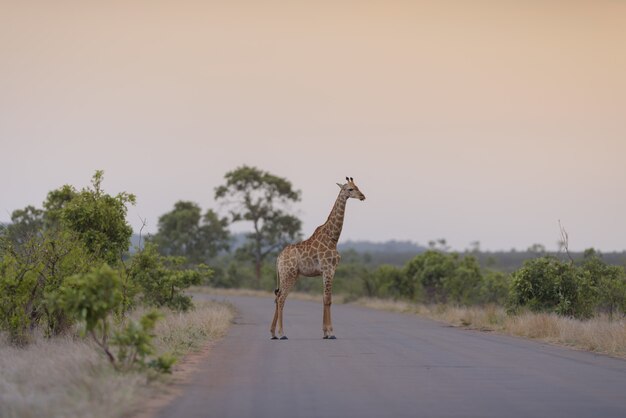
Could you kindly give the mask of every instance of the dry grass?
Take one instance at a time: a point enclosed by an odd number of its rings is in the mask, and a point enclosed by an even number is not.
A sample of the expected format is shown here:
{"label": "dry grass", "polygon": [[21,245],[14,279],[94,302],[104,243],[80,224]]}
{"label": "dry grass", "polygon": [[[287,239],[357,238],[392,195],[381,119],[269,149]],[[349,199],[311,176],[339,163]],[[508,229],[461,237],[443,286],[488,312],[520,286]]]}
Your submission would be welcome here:
{"label": "dry grass", "polygon": [[[75,337],[59,338],[48,340],[38,337],[34,343],[24,348],[11,347],[5,340],[0,341],[0,417],[118,417],[128,414],[139,397],[151,391],[153,385],[148,385],[145,373],[137,372],[119,373],[114,371],[97,347],[85,340]],[[171,352],[180,357],[198,348],[208,340],[213,340],[222,336],[233,318],[233,308],[222,303],[209,302],[197,304],[196,310],[182,314],[167,312],[165,317],[157,324],[155,346],[158,353]]]}
{"label": "dry grass", "polygon": [[505,334],[535,339],[554,344],[564,345],[575,348],[618,357],[626,358],[626,319],[610,321],[605,317],[599,317],[584,321],[562,317],[555,314],[526,312],[516,315],[508,315],[502,307],[495,306],[477,307],[459,307],[444,305],[423,305],[397,301],[362,298],[355,302],[357,305],[378,309],[419,315],[448,323],[455,326],[486,331],[495,331]]}
{"label": "dry grass", "polygon": [[154,340],[156,350],[160,353],[169,352],[178,357],[199,349],[208,340],[213,341],[219,339],[225,334],[233,319],[235,310],[233,306],[223,302],[197,302],[194,310],[184,313],[171,312],[158,322],[155,331],[157,336]]}

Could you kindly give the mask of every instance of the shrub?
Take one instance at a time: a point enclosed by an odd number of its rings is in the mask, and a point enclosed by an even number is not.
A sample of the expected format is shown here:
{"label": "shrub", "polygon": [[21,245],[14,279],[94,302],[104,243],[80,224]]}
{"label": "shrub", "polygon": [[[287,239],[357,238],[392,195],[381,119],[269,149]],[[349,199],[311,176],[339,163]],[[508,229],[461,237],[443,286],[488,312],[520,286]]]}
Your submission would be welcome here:
{"label": "shrub", "polygon": [[122,301],[121,286],[119,275],[104,263],[101,267],[93,269],[88,273],[76,275],[68,278],[57,299],[58,306],[70,315],[85,324],[85,330],[104,351],[111,362],[115,364],[115,358],[111,352],[108,343],[110,331],[109,317],[117,310]]}
{"label": "shrub", "polygon": [[141,290],[141,300],[148,305],[159,307],[164,306],[177,310],[184,311],[192,307],[191,298],[182,292],[191,285],[196,285],[210,278],[212,271],[206,266],[199,266],[196,270],[184,269],[185,259],[181,257],[162,257],[153,244],[147,244],[144,250],[134,255],[129,270],[129,274],[133,282],[137,284]]}
{"label": "shrub", "polygon": [[73,234],[61,231],[45,231],[41,234],[33,235],[28,241],[17,244],[6,239],[0,239],[0,328],[8,330],[11,341],[17,344],[27,343],[33,329],[39,325],[45,325],[46,335],[57,335],[66,330],[72,323],[66,312],[52,302],[68,277],[74,274],[87,271],[92,261],[83,247]]}
{"label": "shrub", "polygon": [[423,295],[426,302],[433,303],[439,303],[452,302],[458,304],[471,304],[479,301],[483,279],[479,263],[473,255],[467,255],[461,258],[457,253],[445,253],[434,250],[429,250],[415,257],[407,263],[403,270],[403,278],[399,278],[399,285],[394,290],[402,293],[410,299],[416,299]]}
{"label": "shrub", "polygon": [[490,304],[505,305],[508,299],[511,280],[510,275],[499,271],[487,270],[483,275],[483,279],[481,285],[478,298],[478,302],[481,304]]}
{"label": "shrub", "polygon": [[468,305],[476,302],[479,296],[482,280],[482,276],[477,259],[473,256],[466,256],[458,262],[452,274],[443,277],[442,282],[442,289],[444,293],[444,299],[457,304]]}
{"label": "shrub", "polygon": [[588,274],[584,274],[582,270],[571,264],[563,262],[553,257],[547,256],[525,261],[522,268],[512,274],[512,280],[510,302],[512,308],[521,307],[527,307],[534,311],[551,311],[562,315],[587,318],[593,315],[595,288]]}
{"label": "shrub", "polygon": [[[403,287],[404,279],[402,270],[392,265],[381,265],[371,273],[363,276],[363,285],[365,296],[370,297],[383,298],[389,296],[396,298],[399,298],[402,294],[397,290]],[[413,289],[413,293],[417,293],[415,289]]]}
{"label": "shrub", "polygon": [[[67,313],[84,323],[85,330],[104,352],[111,363],[117,370],[128,370],[134,367],[143,368],[150,365],[163,372],[169,372],[175,359],[167,356],[155,359],[151,363],[146,363],[146,357],[155,353],[152,341],[155,324],[161,315],[154,311],[143,316],[138,323],[131,320],[120,331],[114,332],[111,339],[111,329],[110,318],[119,308],[122,302],[122,284],[118,273],[105,264],[100,267],[93,269],[89,273],[72,276],[66,282],[56,302]],[[112,350],[111,346],[117,347],[117,354]]]}
{"label": "shrub", "polygon": [[114,334],[111,344],[118,347],[116,362],[116,367],[121,370],[129,370],[134,367],[142,369],[146,367],[150,367],[160,372],[167,373],[171,373],[171,368],[176,360],[173,356],[166,355],[153,359],[147,363],[146,358],[155,352],[153,341],[154,333],[156,321],[163,316],[155,310],[142,316],[139,322],[129,321],[125,327],[120,331]]}
{"label": "shrub", "polygon": [[602,259],[601,255],[593,249],[586,249],[580,267],[588,277],[588,279],[597,290],[597,308],[608,313],[610,319],[612,319],[615,312],[626,312],[626,274],[623,267],[607,265]]}

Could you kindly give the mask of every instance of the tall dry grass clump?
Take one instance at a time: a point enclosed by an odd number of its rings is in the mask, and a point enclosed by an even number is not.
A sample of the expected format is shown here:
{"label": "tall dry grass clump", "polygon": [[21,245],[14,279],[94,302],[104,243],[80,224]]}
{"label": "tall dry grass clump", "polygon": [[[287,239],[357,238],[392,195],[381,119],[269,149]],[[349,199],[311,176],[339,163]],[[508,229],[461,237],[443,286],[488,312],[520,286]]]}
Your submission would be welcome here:
{"label": "tall dry grass clump", "polygon": [[[85,340],[76,336],[48,339],[38,336],[33,343],[25,347],[13,347],[4,339],[0,339],[0,417],[6,418],[75,417],[117,417],[126,415],[131,411],[139,395],[148,392],[152,387],[148,385],[146,374],[136,370],[123,373],[116,372],[102,353],[90,340]],[[180,357],[199,348],[208,341],[217,339],[224,335],[234,316],[234,309],[227,304],[214,302],[202,302],[197,304],[195,309],[182,313],[163,311],[165,315],[155,329],[154,344],[158,355],[168,352]]]}
{"label": "tall dry grass clump", "polygon": [[626,358],[626,319],[616,320],[611,320],[606,316],[600,316],[587,320],[580,320],[562,316],[552,313],[536,313],[528,311],[513,315],[509,315],[503,307],[494,305],[465,307],[445,305],[428,305],[381,299],[362,298],[355,302],[360,306],[396,312],[415,314],[444,322],[456,326],[479,330],[494,331],[510,335],[534,339],[613,356]]}
{"label": "tall dry grass clump", "polygon": [[224,335],[233,319],[235,310],[233,306],[227,303],[209,301],[196,303],[196,309],[186,312],[169,312],[156,326],[156,336],[153,341],[158,352],[169,352],[178,357],[200,348],[204,342],[216,340]]}
{"label": "tall dry grass clump", "polygon": [[525,313],[510,318],[507,325],[507,330],[510,334],[519,336],[539,339],[549,342],[561,344],[585,350],[619,357],[626,358],[626,319],[610,321],[606,315],[583,321],[571,318],[562,317],[555,314],[537,313]]}
{"label": "tall dry grass clump", "polygon": [[133,397],[146,378],[137,373],[119,374],[115,372],[104,357],[92,343],[70,338],[57,338],[49,341],[37,336],[35,342],[24,348],[16,348],[3,343],[0,347],[0,417],[68,417],[72,416],[89,417],[119,416],[128,408]]}

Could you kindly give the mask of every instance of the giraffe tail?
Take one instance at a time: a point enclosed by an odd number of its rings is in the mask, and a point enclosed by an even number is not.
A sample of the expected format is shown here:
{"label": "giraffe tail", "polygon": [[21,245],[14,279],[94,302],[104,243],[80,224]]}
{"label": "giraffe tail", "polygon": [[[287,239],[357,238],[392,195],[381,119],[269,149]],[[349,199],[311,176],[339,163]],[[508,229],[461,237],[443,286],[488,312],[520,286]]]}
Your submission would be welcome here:
{"label": "giraffe tail", "polygon": [[276,287],[274,291],[274,293],[278,299],[278,297],[280,292],[280,277],[278,269],[277,268],[276,275]]}

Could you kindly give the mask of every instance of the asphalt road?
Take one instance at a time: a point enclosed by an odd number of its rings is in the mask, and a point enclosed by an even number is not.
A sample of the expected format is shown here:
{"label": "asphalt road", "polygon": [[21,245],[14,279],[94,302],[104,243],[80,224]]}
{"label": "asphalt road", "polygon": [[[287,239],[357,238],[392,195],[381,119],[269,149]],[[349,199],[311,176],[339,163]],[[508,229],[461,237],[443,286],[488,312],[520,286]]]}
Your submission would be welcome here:
{"label": "asphalt road", "polygon": [[288,299],[285,308],[285,331],[289,341],[270,341],[269,329],[274,307],[272,299],[240,297],[215,297],[232,301],[241,312],[228,334],[199,365],[182,394],[159,412],[159,417],[290,417],[597,417],[626,417],[626,361],[495,334],[458,329],[414,316],[372,310],[350,306],[333,305],[333,322],[337,340],[322,340],[322,303]]}

